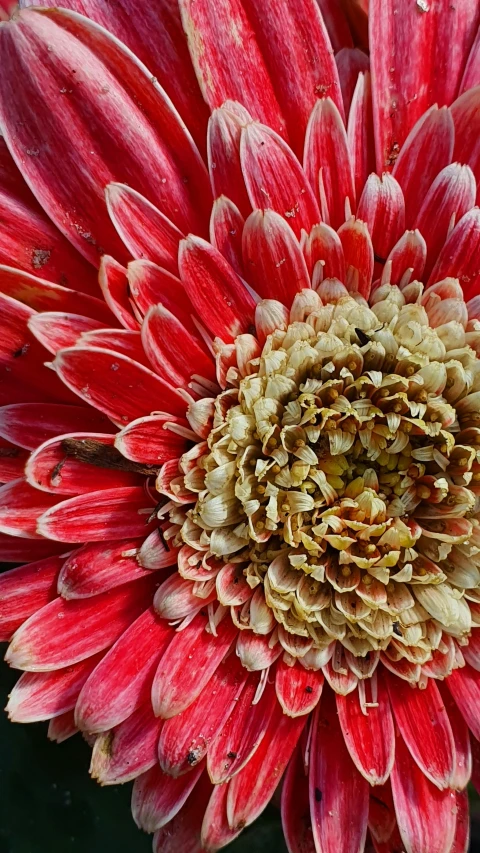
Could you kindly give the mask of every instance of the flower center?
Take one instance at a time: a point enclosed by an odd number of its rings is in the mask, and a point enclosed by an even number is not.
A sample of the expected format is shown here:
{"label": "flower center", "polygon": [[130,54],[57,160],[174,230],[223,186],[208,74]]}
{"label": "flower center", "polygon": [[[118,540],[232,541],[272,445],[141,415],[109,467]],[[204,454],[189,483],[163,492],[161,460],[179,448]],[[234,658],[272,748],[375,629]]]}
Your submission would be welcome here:
{"label": "flower center", "polygon": [[197,446],[193,469],[191,452],[181,461],[184,488],[196,494],[195,506],[187,511],[176,540],[186,544],[207,569],[221,570],[240,585],[244,600],[232,596],[231,586],[216,582],[219,603],[232,607],[232,616],[239,626],[266,635],[277,623],[281,640],[288,653],[300,656],[325,650],[336,640],[357,659],[382,651],[392,658],[423,664],[445,646],[445,633],[465,643],[473,623],[469,602],[479,602],[477,558],[480,548],[480,527],[473,517],[477,502],[479,428],[475,402],[469,395],[480,367],[475,351],[467,345],[464,329],[457,322],[431,329],[426,309],[416,302],[408,304],[398,287],[382,287],[370,309],[364,300],[341,294],[334,304],[311,301],[303,319],[271,331],[258,355],[227,373],[227,386],[215,401],[213,425],[205,444]]}

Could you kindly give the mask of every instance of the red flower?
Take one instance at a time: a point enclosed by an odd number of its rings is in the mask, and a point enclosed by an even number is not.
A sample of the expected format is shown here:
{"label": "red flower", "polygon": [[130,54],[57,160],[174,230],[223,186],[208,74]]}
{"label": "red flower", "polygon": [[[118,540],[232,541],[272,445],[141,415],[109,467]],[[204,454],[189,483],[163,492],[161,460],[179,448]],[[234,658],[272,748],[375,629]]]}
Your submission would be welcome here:
{"label": "red flower", "polygon": [[462,853],[468,846],[467,780],[478,777],[480,674],[480,302],[478,179],[480,173],[479,0],[347,0],[190,0],[149,2],[69,0],[67,9],[16,9],[6,0],[0,9],[0,404],[0,559],[19,565],[0,577],[0,630],[10,665],[25,671],[8,700],[14,721],[50,720],[49,737],[60,742],[80,729],[93,745],[91,772],[105,785],[134,779],[132,809],[137,824],[154,835],[154,853],[219,850],[260,814],[283,777],[282,816],[289,853],[395,853]]}

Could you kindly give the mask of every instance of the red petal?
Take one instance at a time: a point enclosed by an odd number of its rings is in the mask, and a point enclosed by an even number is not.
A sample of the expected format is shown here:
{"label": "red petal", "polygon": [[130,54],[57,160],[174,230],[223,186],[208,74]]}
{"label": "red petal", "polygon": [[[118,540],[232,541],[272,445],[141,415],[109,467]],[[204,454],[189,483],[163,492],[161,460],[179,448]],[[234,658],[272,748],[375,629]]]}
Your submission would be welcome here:
{"label": "red petal", "polygon": [[[407,227],[412,227],[429,188],[440,171],[452,161],[455,131],[451,113],[446,107],[439,108],[435,105],[420,117],[410,132],[395,162],[393,174],[403,190],[405,201]],[[425,158],[425,151],[429,151],[429,157]]]}
{"label": "red petal", "polygon": [[472,768],[472,761],[469,730],[453,698],[443,682],[439,681],[437,682],[441,697],[446,709],[453,733],[455,745],[455,770],[451,782],[451,787],[461,790],[466,787],[470,779]]}
{"label": "red petal", "polygon": [[318,0],[318,4],[329,35],[330,40],[335,53],[344,47],[352,47],[353,43],[352,38],[347,19],[341,6],[334,0]]}
{"label": "red petal", "polygon": [[404,286],[407,282],[403,281],[404,274],[408,273],[408,281],[413,280],[417,280],[421,281],[426,261],[427,249],[425,241],[423,237],[417,229],[413,231],[406,231],[392,249],[386,262],[390,262],[389,273],[388,279],[391,284]]}
{"label": "red petal", "polygon": [[349,200],[351,211],[355,211],[355,194],[352,169],[349,154],[346,131],[340,113],[329,96],[317,102],[311,115],[306,132],[304,162],[305,172],[320,202],[323,217],[336,231],[346,218],[345,199]]}
{"label": "red petal", "polygon": [[286,664],[281,659],[277,664],[275,676],[275,686],[277,697],[284,711],[288,716],[295,717],[310,713],[315,707],[320,699],[324,681],[324,677],[321,671],[308,671],[300,663],[296,663],[293,667]]}
{"label": "red petal", "polygon": [[110,217],[121,239],[133,257],[149,259],[175,275],[178,269],[177,260],[179,242],[184,235],[172,222],[144,197],[130,187],[124,184],[110,183],[106,190],[106,200]]}
{"label": "red petal", "polygon": [[[452,106],[451,111],[455,128],[455,144],[453,157],[461,163],[466,163],[470,165],[477,181],[480,179],[480,146],[478,137],[480,126],[480,117],[479,102],[480,88],[478,87],[470,91],[465,92]],[[480,199],[480,194],[477,190],[477,204]]]}
{"label": "red petal", "polygon": [[389,776],[394,762],[394,725],[387,692],[382,678],[378,678],[377,697],[371,697],[379,704],[375,707],[368,707],[362,712],[358,691],[336,697],[338,715],[344,739],[351,757],[359,771],[371,785],[383,785]]}
{"label": "red petal", "polygon": [[243,233],[243,255],[245,272],[249,281],[262,298],[275,298],[289,307],[296,293],[305,288],[310,288],[310,282],[307,267],[298,242],[290,227],[282,216],[271,210],[254,210],[246,221]]}
{"label": "red petal", "polygon": [[200,780],[193,793],[188,799],[186,804],[169,824],[155,834],[153,842],[153,853],[202,853],[202,847],[200,834],[205,811],[212,792],[212,787],[205,774]]}
{"label": "red petal", "polygon": [[346,278],[345,282],[348,290],[352,292],[358,292],[367,299],[370,293],[374,266],[374,253],[371,238],[367,227],[365,223],[353,217],[339,228],[338,235],[341,241],[345,259],[346,271]]}
{"label": "red petal", "polygon": [[121,354],[95,347],[77,346],[59,351],[53,364],[61,380],[80,397],[105,413],[118,425],[123,426],[130,421],[149,414],[155,408],[178,414],[185,414],[186,405],[182,397],[168,384],[142,365]]}
{"label": "red petal", "polygon": [[191,236],[180,243],[179,260],[180,275],[186,291],[200,319],[213,335],[218,335],[226,343],[230,342],[239,334],[246,331],[253,321],[254,301],[238,276],[218,251],[201,238]]}
{"label": "red petal", "polygon": [[244,827],[232,828],[228,824],[227,809],[228,785],[219,785],[214,787],[213,791],[205,812],[201,834],[202,850],[207,850],[212,853],[222,848],[236,838],[241,832]]}
{"label": "red petal", "polygon": [[[182,229],[195,228],[201,218],[194,209],[193,197],[202,204],[209,199],[207,176],[198,153],[169,101],[148,72],[123,45],[97,26],[65,10],[52,9],[44,12],[24,11],[14,22],[2,28],[1,65],[10,72],[2,76],[2,120],[6,141],[42,206],[80,251],[95,263],[99,252],[108,251],[122,261],[122,249],[101,200],[104,186],[112,180],[122,180],[145,194]],[[21,98],[14,83],[20,73],[25,83]],[[37,124],[41,115],[41,143]],[[37,96],[32,102],[31,91],[35,91]]]}
{"label": "red petal", "polygon": [[99,284],[106,303],[119,322],[125,329],[138,330],[139,324],[135,318],[130,303],[128,289],[127,270],[113,258],[105,254],[101,260],[99,274]]}
{"label": "red petal", "polygon": [[25,464],[29,457],[29,452],[11,443],[0,437],[0,483],[7,483],[18,479],[23,476]]}
{"label": "red petal", "polygon": [[480,741],[480,721],[477,708],[478,709],[480,701],[480,673],[467,664],[464,668],[454,670],[445,682],[456,703],[465,722],[476,739]]}
{"label": "red petal", "polygon": [[48,728],[48,738],[53,741],[60,744],[74,735],[78,732],[74,722],[74,716],[73,711],[70,711],[57,717],[51,718]]}
{"label": "red petal", "polygon": [[22,479],[18,479],[0,487],[0,532],[29,539],[37,539],[41,537],[37,530],[37,520],[45,511],[59,503],[61,498],[45,493],[33,488]]}
{"label": "red petal", "polygon": [[250,631],[241,631],[238,637],[236,651],[243,664],[249,671],[254,672],[266,669],[282,654],[283,648],[278,641],[271,645],[271,637],[255,634]]}
{"label": "red petal", "polygon": [[214,361],[198,343],[198,338],[192,336],[172,312],[160,305],[149,308],[142,326],[142,340],[145,351],[153,368],[160,377],[175,387],[188,386],[194,373],[215,383],[216,374]]}
{"label": "red petal", "polygon": [[252,823],[265,808],[273,794],[289,761],[305,725],[305,717],[291,718],[284,715],[278,703],[268,729],[259,746],[248,763],[241,772],[234,776],[229,785],[227,799],[227,811],[228,823],[232,829],[241,828]]}
{"label": "red petal", "polygon": [[477,86],[480,84],[480,27],[479,27],[468,58],[459,91],[460,95]]}
{"label": "red petal", "polygon": [[174,417],[167,415],[156,415],[142,418],[133,421],[115,436],[115,445],[125,458],[147,465],[160,465],[169,460],[179,458],[187,448],[185,439],[166,427],[166,424],[176,422]]}
{"label": "red petal", "polygon": [[396,817],[394,807],[390,782],[380,786],[376,786],[370,795],[368,825],[372,838],[376,843],[380,844],[395,840],[391,837],[399,832],[396,829]]}
{"label": "red petal", "polygon": [[200,765],[187,775],[177,778],[173,778],[162,771],[160,767],[155,766],[135,779],[132,792],[132,814],[137,826],[147,832],[152,833],[169,823],[181,809],[195,786],[203,769]]}
{"label": "red petal", "polygon": [[327,93],[343,115],[343,104],[337,69],[327,31],[315,0],[296,0],[295,4],[286,0],[263,0],[262,4],[251,0],[245,0],[244,5],[254,30],[268,69],[287,126],[288,136],[297,155],[301,157],[308,119],[317,98]]}
{"label": "red petal", "polygon": [[163,723],[154,716],[149,701],[116,728],[98,736],[94,745],[90,768],[91,775],[104,785],[123,783],[134,779],[155,765],[158,739]]}
{"label": "red petal", "polygon": [[[257,42],[254,31],[240,0],[218,0],[214,8],[208,0],[179,0],[184,30],[187,35],[190,52],[202,93],[210,108],[220,107],[227,99],[238,100],[257,118],[281,133],[285,126],[268,71]],[[243,49],[248,44],[248,50]]]}
{"label": "red petal", "polygon": [[151,531],[153,522],[148,522],[153,509],[153,502],[142,487],[123,487],[97,491],[84,495],[80,495],[58,503],[58,498],[50,497],[50,510],[44,511],[38,522],[38,529],[41,534],[53,540],[67,542],[102,541],[106,539],[120,539],[126,537],[138,537]]}
{"label": "red petal", "polygon": [[374,137],[372,104],[371,77],[369,71],[360,74],[354,91],[348,120],[347,135],[356,196],[360,196],[367,178],[375,169]]}
{"label": "red petal", "polygon": [[414,761],[402,738],[399,735],[396,739],[396,754],[391,776],[393,797],[399,830],[406,849],[411,853],[450,853],[456,826],[456,815],[455,792],[448,789],[440,790],[430,782]]}
{"label": "red petal", "polygon": [[455,743],[449,719],[439,691],[433,679],[429,679],[425,689],[413,688],[406,682],[388,674],[387,681],[391,703],[397,725],[406,744],[419,768],[431,781],[441,789],[449,787],[455,767]]}
{"label": "red petal", "polygon": [[308,778],[305,773],[302,751],[300,742],[295,751],[294,755],[291,759],[285,774],[282,789],[281,810],[282,826],[289,853],[315,853],[315,846],[313,838],[310,813],[309,792]]}
{"label": "red petal", "polygon": [[456,829],[453,844],[449,853],[467,853],[470,848],[470,832],[469,805],[468,794],[466,790],[456,792]]}
{"label": "red petal", "polygon": [[151,570],[157,570],[173,564],[171,559],[176,558],[178,553],[177,549],[167,546],[163,537],[161,529],[156,529],[145,540],[138,555],[138,560],[140,565]]}
{"label": "red petal", "polygon": [[209,746],[207,753],[207,764],[209,775],[214,784],[220,784],[230,779],[244,768],[258,748],[271,723],[273,713],[278,705],[275,690],[268,684],[257,703],[253,704],[259,685],[259,677],[251,675],[227,721]]}
{"label": "red petal", "polygon": [[45,673],[27,672],[23,674],[11,692],[8,704],[6,709],[12,721],[27,723],[44,720],[58,716],[74,708],[78,696],[83,685],[103,654],[99,654],[87,659],[69,667],[52,672]]}
{"label": "red petal", "polygon": [[167,647],[173,632],[166,622],[158,617],[153,608],[149,608],[131,624],[98,664],[83,687],[76,705],[75,716],[77,727],[87,732],[103,732],[123,722],[138,708],[142,700],[146,700],[159,659]]}
{"label": "red petal", "polygon": [[83,333],[79,341],[82,345],[97,347],[118,352],[148,367],[150,366],[142,345],[140,332],[126,329],[105,329],[103,328]]}
{"label": "red petal", "polygon": [[103,468],[78,460],[65,449],[65,442],[70,441],[87,442],[92,441],[98,444],[113,448],[114,436],[90,433],[72,433],[50,439],[39,447],[30,457],[25,468],[25,476],[28,483],[37,489],[54,494],[67,495],[87,494],[100,490],[142,485],[144,479],[142,475],[114,469]]}
{"label": "red petal", "polygon": [[82,335],[105,327],[98,321],[80,315],[56,312],[44,312],[32,316],[28,322],[28,327],[39,343],[49,352],[55,355],[59,350],[73,346]]}
{"label": "red petal", "polygon": [[324,223],[316,225],[306,239],[304,247],[304,253],[310,275],[312,275],[316,265],[319,261],[322,266],[323,274],[323,278],[336,278],[343,282],[345,279],[345,264],[342,245],[340,239],[335,231],[328,225]]}
{"label": "red petal", "polygon": [[198,330],[191,318],[194,311],[180,279],[149,261],[138,260],[130,263],[128,269],[128,275],[131,294],[141,312],[146,314],[149,308],[160,303],[174,314],[191,333],[198,334]]}
{"label": "red petal", "polygon": [[99,543],[89,543],[74,551],[66,560],[63,566],[58,579],[58,592],[64,599],[75,599],[88,598],[128,582],[145,576],[145,572],[138,563],[136,556],[142,543],[142,539],[126,539],[112,542],[103,540]]}
{"label": "red petal", "polygon": [[251,211],[251,206],[247,193],[242,173],[240,158],[240,140],[241,128],[253,120],[247,110],[238,103],[233,101],[227,101],[223,106],[213,111],[209,121],[207,139],[208,157],[210,176],[213,193],[215,198],[223,195],[230,199],[238,208],[245,218]]}
{"label": "red petal", "polygon": [[[228,619],[222,621],[218,627],[216,638],[205,630],[208,623],[204,616],[198,615],[193,622],[174,636],[158,667],[152,688],[152,702],[156,715],[167,719],[185,710],[200,694],[228,651],[238,631]],[[185,683],[185,660],[189,660],[189,684]]]}
{"label": "red petal", "polygon": [[370,65],[368,55],[358,48],[343,47],[335,56],[342,92],[345,114],[348,118],[353,95],[358,81],[359,75],[369,71]]}
{"label": "red petal", "polygon": [[343,853],[362,853],[367,829],[369,786],[354,766],[346,748],[336,713],[334,695],[329,690],[315,712],[312,724],[312,738],[310,750],[310,804],[315,845],[323,853],[338,853],[338,838],[343,838]]}
{"label": "red petal", "polygon": [[0,575],[0,641],[8,641],[16,629],[29,617],[56,597],[57,576],[62,565],[64,558],[55,556],[6,571]]}
{"label": "red petal", "polygon": [[288,221],[296,236],[300,237],[302,229],[309,232],[314,225],[320,221],[320,212],[311,188],[303,171],[293,152],[280,136],[270,128],[253,121],[243,128],[241,135],[240,151],[242,170],[252,208],[271,209],[282,215]]}
{"label": "red petal", "polygon": [[81,426],[84,431],[99,432],[114,431],[114,427],[104,415],[92,408],[80,406],[72,406],[60,404],[24,403],[0,408],[0,435],[6,439],[27,449],[32,450],[45,441],[56,436],[73,431]]}
{"label": "red petal", "polygon": [[381,178],[374,174],[370,175],[367,181],[358,205],[357,216],[366,223],[370,233],[374,252],[378,259],[384,261],[405,230],[405,205],[402,191],[396,180],[389,173],[384,173]]}
{"label": "red petal", "polygon": [[0,558],[3,562],[10,563],[18,563],[36,560],[65,551],[66,547],[64,543],[56,543],[42,539],[30,540],[13,537],[9,535],[0,533]]}
{"label": "red petal", "polygon": [[451,275],[459,279],[463,289],[465,300],[469,300],[479,292],[480,284],[480,272],[478,262],[478,243],[480,232],[480,212],[478,208],[474,208],[463,216],[451,233],[440,253],[427,284],[433,284]]}
{"label": "red petal", "polygon": [[165,722],[159,741],[159,756],[160,764],[164,771],[170,775],[176,777],[187,772],[201,763],[217,733],[224,728],[224,724],[232,711],[236,707],[248,674],[239,661],[231,655],[220,664],[199,696],[186,710]]}
{"label": "red petal", "polygon": [[230,199],[223,195],[214,201],[210,223],[210,240],[213,246],[220,252],[230,265],[240,276],[244,276],[242,256],[242,235],[244,224],[244,219],[238,208]]}
{"label": "red petal", "polygon": [[108,647],[115,642],[152,600],[154,585],[154,576],[145,580],[136,581],[92,598],[81,601],[65,601],[60,597],[46,605],[27,620],[15,634],[6,655],[7,662],[15,668],[36,672],[49,671],[74,664]]}

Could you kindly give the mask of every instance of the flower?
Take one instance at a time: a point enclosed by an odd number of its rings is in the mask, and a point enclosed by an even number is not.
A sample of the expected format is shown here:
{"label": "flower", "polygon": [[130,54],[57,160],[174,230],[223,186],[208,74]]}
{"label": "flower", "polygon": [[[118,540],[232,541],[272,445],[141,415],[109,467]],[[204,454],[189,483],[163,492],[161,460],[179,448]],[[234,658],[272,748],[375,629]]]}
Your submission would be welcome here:
{"label": "flower", "polygon": [[0,639],[11,640],[6,661],[24,672],[9,698],[8,711],[14,721],[50,720],[49,737],[60,742],[80,729],[93,745],[91,772],[103,785],[134,780],[132,806],[137,825],[154,834],[154,852],[219,850],[259,816],[282,779],[282,820],[289,853],[394,853],[460,853],[468,848],[467,782],[479,778],[480,620],[480,294],[478,189],[480,112],[479,5],[475,0],[369,0],[181,0],[96,2],[68,0],[68,8],[16,9],[6,0],[0,15],[0,324],[0,557],[16,566],[0,577]]}

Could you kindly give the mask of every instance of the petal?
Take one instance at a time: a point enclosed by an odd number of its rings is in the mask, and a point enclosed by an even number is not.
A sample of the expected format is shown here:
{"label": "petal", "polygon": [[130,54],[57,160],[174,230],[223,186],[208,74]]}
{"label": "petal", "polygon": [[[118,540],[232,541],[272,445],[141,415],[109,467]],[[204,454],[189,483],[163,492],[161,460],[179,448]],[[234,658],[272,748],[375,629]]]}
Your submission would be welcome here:
{"label": "petal", "polygon": [[346,200],[348,200],[351,210],[355,211],[355,194],[352,169],[349,154],[346,131],[340,114],[331,97],[317,101],[310,117],[306,133],[304,157],[304,169],[319,201],[323,219],[336,230],[346,220]]}
{"label": "petal", "polygon": [[406,849],[411,853],[450,853],[456,826],[456,815],[455,792],[448,789],[440,790],[428,779],[416,764],[400,735],[396,739],[396,754],[391,776],[393,797],[399,830]]}
{"label": "petal", "polygon": [[250,631],[241,631],[238,637],[236,651],[246,669],[252,672],[256,672],[268,669],[271,665],[283,652],[283,648],[278,641],[273,644],[270,637],[262,635],[256,634]]}
{"label": "petal", "polygon": [[429,278],[428,284],[433,284],[452,275],[459,279],[463,289],[465,300],[469,300],[479,292],[480,278],[480,273],[478,265],[478,243],[480,231],[480,211],[477,207],[463,216],[451,233],[442,249]]}
{"label": "petal", "polygon": [[130,263],[128,267],[128,279],[131,293],[141,313],[146,314],[149,308],[160,303],[174,314],[191,333],[198,334],[198,330],[192,320],[194,309],[190,302],[180,279],[150,261],[144,260],[138,260]]}
{"label": "petal", "polygon": [[119,322],[125,329],[138,330],[139,325],[134,316],[129,299],[128,288],[127,270],[113,258],[105,254],[101,259],[99,273],[99,284],[106,303]]}
{"label": "petal", "polygon": [[59,503],[60,498],[54,495],[50,495],[33,488],[22,479],[18,479],[0,487],[0,532],[29,539],[37,539],[41,537],[37,530],[37,520],[45,511]]}
{"label": "petal", "polygon": [[88,347],[92,346],[114,351],[122,354],[147,367],[150,366],[142,345],[140,332],[126,329],[106,329],[102,328],[82,333],[81,337],[77,342]]}
{"label": "petal", "polygon": [[0,533],[0,559],[6,563],[23,563],[44,558],[65,551],[66,546],[62,543],[54,543],[50,541],[42,539],[33,540],[17,538],[6,534]]}
{"label": "petal", "polygon": [[242,127],[251,122],[252,118],[246,109],[235,101],[226,101],[221,107],[213,110],[208,126],[207,143],[209,170],[213,194],[215,198],[223,195],[230,199],[237,207],[245,218],[251,211],[251,206],[244,182],[240,160],[240,140]]}
{"label": "petal", "polygon": [[371,791],[369,806],[368,826],[373,840],[379,844],[386,843],[395,840],[391,837],[398,834],[396,827],[396,818],[393,801],[390,782],[380,786],[376,786],[374,791]]}
{"label": "petal", "polygon": [[405,743],[419,767],[432,783],[441,789],[448,788],[455,768],[455,743],[449,719],[439,691],[433,679],[429,679],[425,689],[419,689],[389,675],[387,681],[390,699],[396,722]]}
{"label": "petal", "polygon": [[130,421],[142,416],[149,415],[154,408],[170,411],[174,414],[184,414],[186,407],[184,400],[172,387],[142,365],[121,354],[95,347],[76,346],[59,351],[54,362],[55,370],[64,383],[84,400],[104,412],[118,425],[123,426]]}
{"label": "petal", "polygon": [[177,263],[178,245],[183,236],[182,232],[146,198],[125,184],[110,183],[105,190],[105,195],[108,211],[115,229],[131,255],[135,258],[147,258],[175,275],[178,269]]}
{"label": "petal", "polygon": [[[40,533],[53,540],[67,542],[101,541],[105,539],[120,539],[126,537],[138,537],[151,531],[153,522],[148,521],[154,509],[152,498],[147,495],[143,487],[122,487],[92,492],[74,497],[58,503],[58,498],[49,495],[51,508],[39,518],[37,528]],[[47,495],[43,494],[47,504]]]}
{"label": "petal", "polygon": [[238,275],[243,276],[242,247],[242,235],[244,224],[244,219],[237,206],[225,196],[223,195],[216,199],[212,208],[210,223],[210,242],[223,256]]}
{"label": "petal", "polygon": [[387,692],[382,678],[378,678],[377,695],[371,705],[363,710],[361,706],[358,690],[343,696],[338,694],[336,698],[338,715],[344,739],[351,757],[359,771],[371,785],[383,785],[390,774],[394,759],[394,725]]}
{"label": "petal", "polygon": [[202,853],[202,847],[200,834],[206,808],[212,792],[212,787],[205,774],[201,777],[192,794],[187,800],[186,804],[167,826],[156,833],[153,842],[153,849],[154,853],[198,853]]}
{"label": "petal", "polygon": [[54,556],[3,572],[0,576],[0,635],[1,641],[9,641],[15,630],[29,617],[56,597],[57,577],[65,557]]}
{"label": "petal", "polygon": [[0,483],[7,483],[18,479],[23,476],[25,464],[29,456],[28,451],[25,450],[0,438]]}
{"label": "petal", "polygon": [[345,114],[348,118],[353,95],[358,81],[359,75],[369,71],[370,63],[367,54],[358,48],[348,47],[343,47],[335,56],[342,92]]}
{"label": "petal", "polygon": [[201,763],[217,733],[223,730],[226,721],[237,704],[248,674],[239,661],[231,655],[220,664],[196,700],[185,710],[165,722],[159,741],[159,759],[162,769],[171,776],[176,777],[187,772]]}
{"label": "petal", "polygon": [[228,785],[214,786],[213,791],[205,812],[201,834],[202,849],[207,850],[211,853],[220,849],[235,839],[240,833],[243,827],[231,828],[228,823],[227,810]]}
{"label": "petal", "polygon": [[138,561],[141,566],[153,570],[157,570],[173,564],[173,559],[178,553],[176,548],[167,547],[161,528],[155,530],[146,538],[141,547],[138,556]]}
{"label": "petal", "polygon": [[323,853],[337,853],[339,836],[343,839],[343,853],[362,853],[364,845],[367,827],[368,807],[368,784],[354,766],[346,748],[336,713],[334,695],[328,692],[324,697],[313,718],[312,727],[312,738],[310,750],[310,804],[315,845]]}
{"label": "petal", "polygon": [[213,335],[217,335],[226,343],[230,342],[239,334],[247,330],[253,319],[254,301],[238,276],[218,251],[201,238],[190,236],[180,243],[179,264],[181,278],[186,291],[200,319]]}
{"label": "petal", "polygon": [[153,594],[154,576],[144,580],[136,581],[113,590],[83,601],[68,601],[58,598],[45,606],[26,621],[15,634],[7,651],[6,659],[10,666],[33,672],[45,672],[72,665],[110,646],[127,629],[130,624],[149,604]]}
{"label": "petal", "polygon": [[249,281],[262,298],[275,298],[289,307],[296,293],[311,286],[306,265],[298,242],[292,230],[283,217],[271,210],[254,210],[246,221],[242,240],[244,267]]}
{"label": "petal", "polygon": [[27,672],[23,674],[12,690],[6,709],[12,721],[27,723],[50,719],[73,709],[80,691],[83,685],[102,655],[101,653],[69,667],[52,672]]}
{"label": "petal", "polygon": [[128,459],[142,464],[159,466],[165,462],[179,458],[187,448],[185,439],[166,426],[175,423],[175,419],[168,415],[155,415],[148,417],[140,418],[133,421],[115,436],[115,447]]}
{"label": "petal", "polygon": [[[179,632],[175,634],[158,667],[152,687],[152,702],[156,716],[168,719],[185,710],[199,695],[227,653],[236,635],[237,630],[227,618],[217,627],[217,636],[213,637],[205,629],[208,623],[203,615],[197,615],[193,621]],[[190,662],[191,679],[185,684],[185,662],[188,658]]]}
{"label": "petal", "polygon": [[271,209],[282,215],[288,221],[298,238],[303,230],[310,231],[313,226],[320,221],[320,213],[313,192],[299,163],[292,151],[280,136],[269,128],[256,122],[251,122],[242,129],[240,147],[242,172],[252,208]]}
{"label": "petal", "polygon": [[149,702],[147,702],[122,723],[115,728],[98,736],[93,747],[90,769],[91,775],[103,785],[108,785],[129,782],[155,765],[158,739],[163,722],[154,716]]}
{"label": "petal", "polygon": [[336,278],[342,282],[345,280],[345,263],[342,245],[340,239],[337,234],[330,226],[325,223],[320,223],[314,227],[306,239],[303,248],[304,253],[310,275],[312,275],[317,263],[320,262],[323,273],[323,278]]}
{"label": "petal", "polygon": [[477,710],[480,699],[480,673],[467,664],[464,668],[454,670],[445,682],[462,716],[473,735],[478,740],[480,740],[480,722],[478,716]]}
{"label": "petal", "polygon": [[146,832],[152,833],[169,823],[182,808],[197,782],[203,770],[202,764],[189,773],[178,778],[173,778],[163,772],[159,766],[155,766],[135,779],[132,792],[132,815],[138,827]]}
{"label": "petal", "polygon": [[384,173],[381,178],[374,174],[370,175],[366,183],[358,205],[357,216],[365,222],[370,233],[374,252],[377,260],[384,261],[405,230],[405,206],[402,191],[397,181],[389,173]]}
{"label": "petal", "polygon": [[[480,176],[480,145],[478,139],[480,124],[480,87],[478,86],[474,89],[466,92],[455,101],[451,108],[455,130],[455,145],[453,155],[459,162],[469,164],[478,183]],[[480,195],[477,190],[477,204],[480,199]]]}
{"label": "petal", "polygon": [[347,136],[351,166],[354,180],[355,194],[359,199],[367,178],[375,169],[374,137],[371,84],[371,76],[369,72],[359,74],[354,92],[348,119]]}
{"label": "petal", "polygon": [[104,732],[123,722],[146,700],[159,659],[167,647],[173,632],[166,622],[160,619],[151,606],[132,623],[97,665],[82,688],[75,708],[75,720],[78,728],[89,733]]}
{"label": "petal", "polygon": [[[0,118],[11,153],[49,216],[84,255],[96,264],[99,253],[106,251],[123,261],[125,254],[110,221],[102,199],[104,186],[112,180],[122,180],[144,194],[182,229],[201,227],[201,214],[194,210],[193,195],[201,205],[209,200],[208,178],[199,154],[171,103],[143,65],[118,41],[101,28],[70,11],[52,9],[40,12],[25,9],[14,22],[2,27],[1,50],[2,66],[10,71],[2,77]],[[22,98],[10,82],[18,78],[20,73],[25,84]],[[30,69],[33,75],[27,79],[25,69]],[[41,141],[38,129],[41,118]]]}
{"label": "petal", "polygon": [[451,780],[451,787],[460,790],[467,786],[472,772],[472,760],[469,730],[451,694],[446,688],[445,683],[438,681],[438,686],[442,700],[445,706],[451,726],[454,738],[455,746],[455,769],[454,774]]}
{"label": "petal", "polygon": [[331,43],[335,54],[343,47],[352,47],[353,43],[347,19],[341,6],[334,0],[318,0],[319,7],[328,32]]}
{"label": "petal", "polygon": [[89,407],[58,404],[27,403],[0,407],[0,435],[6,439],[29,450],[33,450],[45,441],[58,435],[71,432],[80,426],[86,431],[95,432],[99,431],[106,432],[113,431],[114,427],[103,414]]}
{"label": "petal", "polygon": [[70,711],[57,717],[52,718],[49,723],[48,730],[48,739],[60,744],[74,735],[78,732],[74,722],[74,716],[73,711]]}
{"label": "petal", "polygon": [[[453,155],[455,130],[451,112],[445,107],[439,108],[434,104],[414,125],[406,139],[394,164],[393,174],[403,190],[405,201],[407,227],[411,228],[417,216],[428,190],[439,172],[451,162]],[[429,151],[429,156],[425,158],[425,151]]]}
{"label": "petal", "polygon": [[275,686],[277,697],[284,711],[288,716],[295,717],[310,713],[314,708],[320,699],[324,681],[324,677],[321,671],[308,671],[300,663],[296,663],[293,667],[286,664],[281,659],[277,664],[275,676]]}
{"label": "petal", "polygon": [[[417,280],[421,281],[426,262],[427,248],[425,240],[417,229],[413,231],[406,231],[400,238],[389,254],[384,270],[384,276],[388,270],[388,282],[402,287],[407,285],[410,280]],[[384,280],[382,275],[382,283]]]}
{"label": "petal", "polygon": [[294,755],[291,759],[285,773],[282,789],[281,810],[283,832],[289,853],[315,853],[315,847],[313,838],[310,814],[309,791],[308,779],[306,775],[300,742],[295,751]]}
{"label": "petal", "polygon": [[459,91],[460,95],[477,86],[480,84],[480,27],[479,27],[468,58]]}
{"label": "petal", "polygon": [[52,311],[35,314],[28,320],[28,327],[39,343],[49,352],[55,355],[59,350],[74,345],[83,334],[103,328],[103,324],[95,320],[75,314]]}
{"label": "petal", "polygon": [[153,368],[160,377],[175,387],[187,387],[194,374],[215,382],[216,375],[214,361],[198,343],[198,338],[192,336],[175,315],[161,305],[157,305],[148,310],[142,328],[142,340],[145,351]]}
{"label": "petal", "polygon": [[345,285],[350,292],[357,292],[367,299],[370,293],[374,266],[374,253],[371,238],[366,224],[362,221],[353,217],[340,227],[338,234],[341,241],[345,259],[346,271]]}
{"label": "petal", "polygon": [[119,586],[124,583],[144,577],[146,573],[137,562],[136,555],[142,543],[142,539],[125,539],[113,542],[103,540],[99,543],[89,543],[74,551],[65,561],[58,578],[58,594],[67,599],[77,599],[88,598]]}

